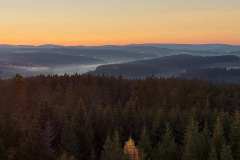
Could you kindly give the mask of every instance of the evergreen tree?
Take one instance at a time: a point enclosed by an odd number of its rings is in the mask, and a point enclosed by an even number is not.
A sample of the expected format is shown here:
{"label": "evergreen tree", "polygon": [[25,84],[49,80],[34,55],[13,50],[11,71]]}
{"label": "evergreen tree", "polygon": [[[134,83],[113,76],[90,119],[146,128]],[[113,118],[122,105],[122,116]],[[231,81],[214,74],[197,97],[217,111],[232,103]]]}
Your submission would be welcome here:
{"label": "evergreen tree", "polygon": [[176,160],[177,158],[177,148],[174,138],[171,128],[167,125],[165,133],[162,139],[162,142],[158,144],[158,146],[156,150],[155,149],[154,160]]}
{"label": "evergreen tree", "polygon": [[232,151],[234,159],[239,160],[240,160],[240,112],[239,112],[235,113],[235,114],[231,128],[230,139]]}
{"label": "evergreen tree", "polygon": [[210,135],[207,122],[205,122],[204,128],[202,132],[199,135],[199,158],[200,160],[204,160],[208,159],[209,155],[209,152],[211,148],[210,147]]}
{"label": "evergreen tree", "polygon": [[210,155],[209,153],[209,157],[208,160],[218,160],[218,158],[215,147],[212,145]]}
{"label": "evergreen tree", "polygon": [[101,160],[110,160],[114,159],[114,155],[115,157],[113,150],[113,143],[110,137],[108,136],[106,139],[105,144],[104,142],[103,150],[101,154]]}
{"label": "evergreen tree", "polygon": [[42,151],[46,157],[48,157],[50,159],[54,159],[55,156],[54,155],[55,153],[53,143],[54,139],[56,135],[53,126],[52,128],[52,124],[48,121],[45,125],[45,126],[41,133],[42,141],[41,140],[42,146]]}
{"label": "evergreen tree", "polygon": [[96,155],[94,150],[91,151],[90,160],[95,160],[96,159]]}
{"label": "evergreen tree", "polygon": [[214,128],[212,141],[214,146],[215,147],[218,159],[220,159],[220,154],[222,145],[226,142],[225,141],[224,132],[221,120],[221,117],[219,116],[218,115],[217,120],[215,124],[215,127]]}
{"label": "evergreen tree", "polygon": [[[94,145],[93,146],[94,131],[92,125],[92,123],[90,119],[90,114],[87,118],[87,115],[83,116],[84,115],[79,116],[78,117],[76,113],[73,120],[73,127],[70,131],[72,130],[72,133],[69,138],[70,138],[71,142],[70,140],[69,143],[71,143],[72,144],[68,146],[71,147],[75,157],[82,160],[88,160]],[[67,140],[66,143],[68,143],[68,142]]]}
{"label": "evergreen tree", "polygon": [[187,128],[185,133],[185,137],[184,139],[185,143],[183,156],[183,160],[198,160],[199,158],[199,138],[198,125],[196,121],[192,118],[190,121],[190,123]]}
{"label": "evergreen tree", "polygon": [[66,125],[64,125],[63,129],[62,127],[61,142],[62,146],[64,149],[65,150],[72,153],[75,156],[77,156],[79,151],[79,145],[77,137],[74,129],[76,128],[73,128],[73,124],[72,124],[68,122],[64,122],[68,124]]}
{"label": "evergreen tree", "polygon": [[7,156],[4,144],[3,145],[1,138],[0,140],[0,160],[4,160],[7,159]]}
{"label": "evergreen tree", "polygon": [[140,156],[142,160],[146,160],[150,158],[151,156],[152,148],[150,140],[149,135],[147,132],[146,128],[144,127],[141,134],[139,144],[138,146],[140,151]]}
{"label": "evergreen tree", "polygon": [[108,136],[103,147],[103,150],[101,156],[101,160],[125,160],[125,155],[124,155],[122,147],[121,148],[118,132],[115,132],[114,137],[112,139]]}
{"label": "evergreen tree", "polygon": [[224,144],[222,147],[220,155],[220,158],[221,156],[220,160],[234,160],[232,155],[231,148],[230,146]]}

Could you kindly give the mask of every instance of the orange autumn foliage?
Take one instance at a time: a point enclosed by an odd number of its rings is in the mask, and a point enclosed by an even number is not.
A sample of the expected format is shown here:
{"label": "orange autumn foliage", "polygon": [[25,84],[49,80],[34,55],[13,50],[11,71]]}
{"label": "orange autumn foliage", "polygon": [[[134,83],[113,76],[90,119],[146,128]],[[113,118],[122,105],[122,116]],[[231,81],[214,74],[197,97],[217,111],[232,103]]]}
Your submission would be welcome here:
{"label": "orange autumn foliage", "polygon": [[125,143],[124,150],[124,152],[127,156],[128,154],[129,159],[132,160],[140,160],[139,151],[137,147],[136,148],[135,143],[133,139],[132,138],[128,138],[130,139]]}

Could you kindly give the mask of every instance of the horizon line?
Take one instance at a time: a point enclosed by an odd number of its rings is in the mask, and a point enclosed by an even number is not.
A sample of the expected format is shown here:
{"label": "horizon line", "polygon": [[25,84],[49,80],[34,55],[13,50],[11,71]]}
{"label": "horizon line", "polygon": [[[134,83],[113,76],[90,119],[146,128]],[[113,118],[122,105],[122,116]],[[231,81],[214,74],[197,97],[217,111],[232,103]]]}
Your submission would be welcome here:
{"label": "horizon line", "polygon": [[48,46],[54,46],[71,47],[93,47],[110,46],[123,46],[140,45],[221,45],[236,46],[240,46],[240,42],[239,44],[233,43],[199,43],[169,43],[148,42],[144,43],[123,43],[125,44],[118,43],[114,43],[96,44],[70,44],[52,43],[41,43],[37,44],[17,43],[0,43],[0,46],[31,46],[35,47]]}

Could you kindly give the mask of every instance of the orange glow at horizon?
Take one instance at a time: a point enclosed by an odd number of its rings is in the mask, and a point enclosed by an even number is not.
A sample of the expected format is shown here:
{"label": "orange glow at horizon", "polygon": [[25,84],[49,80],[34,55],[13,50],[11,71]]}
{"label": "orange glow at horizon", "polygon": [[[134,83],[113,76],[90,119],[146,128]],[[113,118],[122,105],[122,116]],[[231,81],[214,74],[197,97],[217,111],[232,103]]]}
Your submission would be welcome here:
{"label": "orange glow at horizon", "polygon": [[208,43],[240,44],[240,1],[230,0],[227,2],[224,0],[203,0],[200,2],[197,0],[189,0],[189,5],[183,5],[181,0],[170,0],[166,2],[151,0],[147,2],[144,0],[133,0],[130,2],[127,0],[108,0],[108,3],[101,0],[78,1],[70,0],[67,2],[63,0],[53,0],[50,2],[46,0],[39,1],[33,4],[30,0],[22,0],[20,4],[18,0],[0,1],[0,7],[1,11],[0,18],[0,44],[28,44],[32,45],[49,44],[72,45],[98,45],[117,44],[121,45],[125,44],[144,43],[189,43],[193,44]]}

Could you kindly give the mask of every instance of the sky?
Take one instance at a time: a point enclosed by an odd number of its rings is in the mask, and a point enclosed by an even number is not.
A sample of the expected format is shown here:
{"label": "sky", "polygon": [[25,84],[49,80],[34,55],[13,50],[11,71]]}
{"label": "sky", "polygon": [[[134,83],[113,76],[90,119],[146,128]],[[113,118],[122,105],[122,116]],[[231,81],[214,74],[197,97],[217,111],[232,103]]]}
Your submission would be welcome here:
{"label": "sky", "polygon": [[240,44],[240,0],[0,0],[0,44],[49,44],[76,45],[92,45],[115,44],[150,43],[217,43]]}

